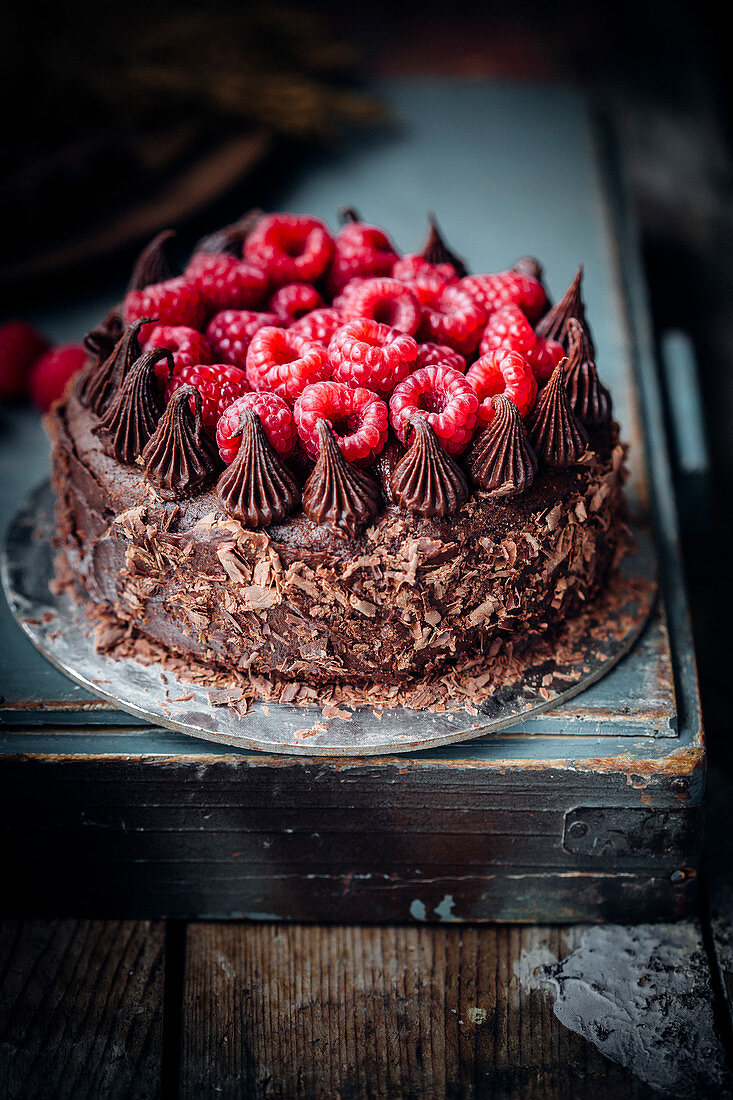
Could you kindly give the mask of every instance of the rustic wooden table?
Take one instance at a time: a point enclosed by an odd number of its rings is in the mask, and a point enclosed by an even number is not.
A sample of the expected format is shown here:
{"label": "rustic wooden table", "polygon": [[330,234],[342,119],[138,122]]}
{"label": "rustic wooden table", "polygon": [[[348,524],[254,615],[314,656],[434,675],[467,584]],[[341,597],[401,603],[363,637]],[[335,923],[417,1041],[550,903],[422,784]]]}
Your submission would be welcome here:
{"label": "rustic wooden table", "polygon": [[[0,924],[0,1096],[33,1100],[54,1097],[505,1097],[729,1095],[733,1034],[728,1007],[733,981],[730,935],[733,894],[725,852],[718,847],[699,914],[687,885],[696,875],[675,863],[660,832],[665,886],[642,911],[652,917],[685,909],[686,920],[638,924],[470,924],[471,918],[494,918],[512,896],[512,867],[505,862],[498,896],[485,889],[495,870],[471,871],[484,893],[447,891],[444,877],[422,884],[422,910],[403,908],[413,924],[312,923],[199,919],[211,911],[196,903],[158,908],[169,919],[11,918]],[[21,808],[27,831],[53,800],[52,785],[67,781],[55,763],[71,755],[112,756],[143,782],[143,767],[183,753],[197,767],[195,742],[183,751],[179,735],[144,729],[94,709],[79,723],[83,697],[69,689],[66,724],[53,671],[39,667],[35,696],[58,701],[51,724],[20,715],[18,677],[7,683],[14,716],[3,732],[8,798]],[[645,423],[666,599],[676,667],[675,737],[621,733],[609,752],[630,793],[638,784],[638,804],[678,815],[680,805],[701,803],[704,759],[696,723],[689,720],[690,641],[679,577],[669,566],[677,546],[674,509],[667,472],[654,461],[655,448],[664,448],[658,409]],[[113,896],[114,865],[104,844],[84,848],[84,902],[56,909],[65,878],[77,887],[72,860],[54,846],[51,820],[44,823],[52,857],[29,863],[27,848],[8,853],[25,866],[22,881],[38,912],[94,914],[97,884],[104,900]],[[520,187],[503,223],[474,227],[473,237],[502,264],[531,249],[548,258],[552,279],[578,259],[559,219],[538,218],[519,244],[516,230],[526,222],[527,190]],[[145,826],[119,806],[81,802],[76,808],[78,834],[123,838],[126,869],[145,860],[133,842]],[[310,878],[316,917],[332,912],[347,921],[354,908],[338,902],[355,888],[347,869],[324,893],[316,874],[299,865],[297,915],[306,912]],[[298,190],[293,204],[316,209],[342,191],[361,155],[355,149],[351,166],[327,164]],[[481,108],[481,88],[435,89],[413,83],[393,91],[404,115],[422,99],[439,127],[446,94],[467,96]],[[621,322],[643,356],[650,355],[637,265],[622,263],[627,302],[642,304],[635,318]],[[548,918],[559,922],[578,891],[542,901],[542,884],[523,894],[525,873],[513,876],[529,917],[545,904]],[[652,761],[648,775],[663,775],[660,759],[683,765],[685,803],[673,802],[661,780],[648,785],[635,769],[639,760]],[[461,225],[462,190],[440,175],[435,200],[447,229]],[[196,872],[199,890],[212,871],[193,831],[178,838],[181,865]],[[390,225],[390,184],[372,209],[379,182],[362,176],[360,190],[348,197]],[[532,126],[551,125],[553,95],[571,112],[579,109],[575,98],[535,92]],[[611,743],[602,729],[590,738],[547,726],[543,737],[576,737],[573,759]],[[102,312],[101,302],[86,302],[76,316],[56,317],[54,336],[78,335],[81,320]],[[19,497],[46,465],[41,446],[18,470],[14,490]],[[422,235],[423,210],[408,204],[398,212],[408,246]],[[623,916],[623,901],[607,912],[595,897],[577,906],[579,917]],[[554,193],[573,186],[573,156],[555,165]],[[474,773],[493,758],[490,745],[457,758]],[[712,803],[712,828],[725,820],[727,795]],[[640,836],[623,818],[621,856]],[[497,89],[504,108],[528,93]],[[604,341],[614,359],[616,335],[610,318]],[[414,193],[425,189],[423,177],[398,181]],[[134,914],[138,902],[133,893],[115,912]],[[486,186],[487,203],[494,188],[510,193],[510,178]],[[3,906],[5,913],[25,910],[16,895]],[[591,278],[590,294],[601,300],[605,287]],[[633,865],[643,881],[651,881],[649,866]],[[356,888],[361,905],[369,906],[369,889]],[[73,826],[67,799],[64,829]],[[385,915],[364,908],[363,920]],[[405,170],[395,152],[391,170]],[[34,784],[44,801],[33,807]],[[7,632],[12,648],[23,641]],[[257,917],[250,898],[245,912]]]}

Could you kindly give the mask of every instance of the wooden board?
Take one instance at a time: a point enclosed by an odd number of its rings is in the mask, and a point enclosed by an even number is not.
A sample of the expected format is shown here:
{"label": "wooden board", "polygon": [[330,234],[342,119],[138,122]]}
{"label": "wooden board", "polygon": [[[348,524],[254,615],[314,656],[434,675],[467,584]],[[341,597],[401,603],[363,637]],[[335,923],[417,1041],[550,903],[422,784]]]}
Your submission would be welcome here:
{"label": "wooden board", "polygon": [[[68,698],[73,715],[35,709],[26,680],[26,723],[12,722],[2,733],[5,769],[4,825],[18,842],[11,868],[13,910],[191,917],[241,915],[296,920],[633,920],[681,916],[695,904],[705,760],[694,659],[677,548],[676,522],[638,252],[621,183],[582,100],[565,90],[402,80],[383,89],[403,125],[398,136],[332,153],[282,196],[269,196],[265,205],[310,209],[329,218],[347,200],[392,228],[401,248],[420,244],[425,210],[436,209],[450,243],[481,267],[502,267],[529,250],[542,256],[553,293],[561,292],[581,258],[586,263],[586,292],[604,379],[610,384],[626,437],[632,440],[631,501],[654,521],[664,602],[644,640],[611,676],[561,710],[477,743],[399,758],[286,762],[273,754],[234,754],[163,731],[106,722],[102,711],[81,716],[79,696]],[[467,144],[456,118],[469,119],[485,140]],[[12,662],[18,636],[5,651]]]}

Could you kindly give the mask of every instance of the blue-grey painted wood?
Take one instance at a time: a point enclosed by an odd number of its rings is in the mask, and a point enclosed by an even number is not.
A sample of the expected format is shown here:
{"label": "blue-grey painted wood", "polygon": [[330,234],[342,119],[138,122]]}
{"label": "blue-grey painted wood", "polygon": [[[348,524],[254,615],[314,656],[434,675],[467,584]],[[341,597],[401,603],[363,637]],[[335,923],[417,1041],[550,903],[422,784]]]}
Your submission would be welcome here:
{"label": "blue-grey painted wood", "polygon": [[[391,131],[360,138],[325,155],[281,195],[262,197],[263,205],[313,211],[333,223],[337,211],[348,200],[369,217],[390,227],[399,246],[408,250],[422,244],[427,210],[435,210],[450,243],[478,269],[500,268],[527,251],[542,257],[553,294],[560,294],[581,260],[585,266],[585,291],[604,377],[613,390],[617,414],[632,441],[632,501],[643,510],[646,496],[629,342],[614,270],[602,189],[586,108],[575,94],[559,88],[542,89],[469,82],[408,80],[377,88],[396,121]],[[613,673],[567,706],[516,727],[516,732],[553,735],[675,736],[677,731],[666,629],[662,614],[646,633],[641,644]],[[0,635],[7,640],[0,724],[22,727],[43,724],[130,727],[135,720],[86,695],[39,657],[9,619],[2,600]],[[8,431],[0,435],[1,459],[18,467],[18,476],[7,480],[0,498],[0,525],[24,491],[45,471],[48,450],[37,417],[27,412],[21,420],[8,418]],[[95,299],[33,318],[56,339],[78,338],[104,311],[97,295]],[[150,731],[150,752],[161,744]]]}

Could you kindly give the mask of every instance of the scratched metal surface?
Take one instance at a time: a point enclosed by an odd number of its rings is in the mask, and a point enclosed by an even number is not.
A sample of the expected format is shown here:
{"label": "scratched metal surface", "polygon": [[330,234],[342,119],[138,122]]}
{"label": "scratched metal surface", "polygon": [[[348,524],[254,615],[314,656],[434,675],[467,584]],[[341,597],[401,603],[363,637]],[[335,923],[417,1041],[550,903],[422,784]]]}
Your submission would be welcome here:
{"label": "scratched metal surface", "polygon": [[[585,293],[599,351],[601,373],[613,391],[617,417],[632,444],[630,497],[634,508],[643,514],[648,506],[639,392],[633,373],[633,342],[623,297],[603,175],[587,110],[581,99],[568,90],[494,85],[473,82],[393,81],[379,89],[397,121],[392,131],[333,150],[283,193],[266,199],[267,206],[315,211],[333,222],[336,210],[347,201],[390,228],[399,246],[409,250],[422,242],[426,209],[436,210],[449,241],[479,269],[498,269],[527,251],[541,256],[553,295],[561,293],[580,259],[585,263]],[[573,701],[512,727],[515,736],[677,737],[679,724],[665,614],[660,608],[636,649],[609,675]],[[39,744],[37,737],[21,740],[24,725],[53,736],[63,727],[88,731],[93,741],[95,726],[130,731],[135,720],[86,694],[39,657],[13,624],[6,607],[0,608],[0,631],[6,640],[0,722],[19,731],[11,737],[20,752]],[[2,436],[3,458],[13,472],[3,485],[0,520],[5,525],[26,490],[46,472],[47,448],[30,413],[24,422],[9,418]],[[74,312],[34,318],[59,339],[78,335],[102,313],[102,301],[76,305]],[[164,730],[143,731],[140,751],[165,752],[182,739]],[[466,144],[464,126],[455,127],[459,117],[478,139]]]}

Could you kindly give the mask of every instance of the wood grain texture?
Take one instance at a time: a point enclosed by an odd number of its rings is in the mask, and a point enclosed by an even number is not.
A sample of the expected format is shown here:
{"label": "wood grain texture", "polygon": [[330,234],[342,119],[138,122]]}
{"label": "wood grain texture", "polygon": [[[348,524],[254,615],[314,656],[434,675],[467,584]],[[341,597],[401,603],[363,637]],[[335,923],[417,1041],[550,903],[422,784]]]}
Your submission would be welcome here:
{"label": "wood grain texture", "polygon": [[28,920],[0,922],[0,1096],[7,1100],[151,1100],[160,1096],[164,963],[164,928],[163,924],[63,920],[45,921]]}
{"label": "wood grain texture", "polygon": [[238,924],[192,924],[188,929],[184,994],[180,1097],[184,1100],[216,1098],[318,1097],[323,1098],[441,1098],[446,1097],[537,1098],[648,1096],[650,1090],[627,1069],[604,1058],[590,1043],[561,1024],[553,1013],[551,991],[522,980],[522,960],[563,958],[569,952],[563,931],[539,927],[437,928]]}

